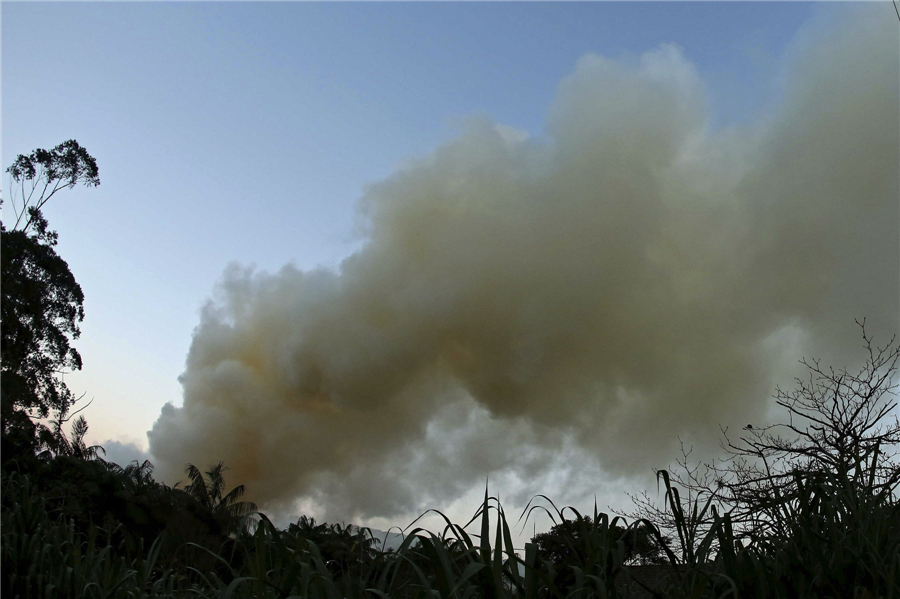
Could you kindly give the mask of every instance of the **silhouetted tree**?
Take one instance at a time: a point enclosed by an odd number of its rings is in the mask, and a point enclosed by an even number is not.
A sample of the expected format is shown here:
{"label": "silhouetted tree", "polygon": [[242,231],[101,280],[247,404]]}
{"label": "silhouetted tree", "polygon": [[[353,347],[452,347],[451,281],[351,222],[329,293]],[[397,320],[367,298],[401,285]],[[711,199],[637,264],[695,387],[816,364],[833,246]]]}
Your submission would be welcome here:
{"label": "silhouetted tree", "polygon": [[786,410],[786,422],[756,427],[748,425],[738,439],[733,441],[726,432],[725,447],[728,457],[724,465],[714,467],[716,489],[732,513],[732,519],[745,525],[748,535],[757,539],[771,535],[784,536],[789,524],[782,518],[784,502],[794,502],[798,495],[797,474],[807,477],[825,472],[864,497],[885,500],[891,498],[900,485],[900,464],[895,459],[900,438],[900,425],[895,412],[897,405],[894,381],[900,350],[893,337],[885,347],[874,347],[863,322],[859,322],[866,355],[865,366],[854,372],[822,367],[818,360],[800,362],[807,368],[809,379],[796,379],[797,387],[789,393],[778,389],[775,396],[777,405]]}
{"label": "silhouetted tree", "polygon": [[0,311],[2,334],[0,365],[0,411],[5,449],[15,453],[30,443],[33,447],[36,433],[47,433],[46,428],[31,422],[32,417],[45,418],[52,413],[63,419],[76,399],[58,375],[82,367],[81,356],[69,343],[80,335],[79,323],[84,319],[83,293],[65,261],[55,251],[59,235],[50,229],[40,209],[60,190],[82,183],[88,186],[100,185],[96,161],[73,139],[50,150],[37,149],[29,155],[19,155],[8,171],[11,181],[11,202],[16,221],[10,229],[0,222],[2,237],[2,307]]}
{"label": "silhouetted tree", "polygon": [[63,455],[88,460],[98,459],[101,454],[105,454],[105,449],[99,445],[88,446],[85,441],[85,437],[88,430],[88,424],[83,416],[79,416],[72,425],[70,435],[65,435],[62,425],[69,420],[61,416],[53,422],[53,428],[50,433],[42,436],[42,444],[46,449],[40,454],[43,459],[56,455]]}
{"label": "silhouetted tree", "polygon": [[241,524],[244,518],[257,512],[257,507],[254,503],[240,500],[245,491],[244,485],[238,485],[226,494],[224,474],[228,469],[222,461],[203,473],[193,464],[188,464],[185,471],[191,482],[184,489],[187,493],[210,511],[227,532],[239,532]]}
{"label": "silhouetted tree", "polygon": [[117,464],[110,462],[107,463],[109,469],[114,473],[119,474],[125,488],[131,493],[135,494],[160,485],[155,480],[152,475],[154,468],[153,464],[148,460],[141,462],[134,460],[123,468]]}
{"label": "silhouetted tree", "polygon": [[7,171],[15,185],[11,184],[11,200],[16,217],[16,221],[11,230],[26,233],[31,226],[36,224],[42,208],[61,189],[72,188],[79,183],[89,186],[96,186],[100,184],[98,167],[95,159],[75,140],[69,140],[50,150],[36,149],[29,155],[19,155]]}
{"label": "silhouetted tree", "polygon": [[[900,464],[896,459],[900,435],[894,379],[900,357],[900,348],[893,337],[884,347],[875,347],[863,321],[859,322],[865,354],[865,364],[855,372],[823,367],[815,360],[801,360],[808,372],[808,379],[796,379],[796,388],[789,393],[777,388],[774,399],[787,415],[782,422],[763,426],[746,425],[737,440],[724,431],[726,457],[707,464],[691,462],[688,451],[670,473],[673,483],[686,492],[688,505],[711,503],[719,514],[728,513],[739,536],[758,544],[784,544],[796,524],[793,519],[804,481],[827,479],[865,500],[860,505],[885,505],[895,497],[900,484]],[[638,508],[631,516],[646,518],[665,530],[675,530],[673,515],[644,494],[633,498]],[[713,520],[712,511],[708,511],[703,522],[691,523],[699,529],[709,528]]]}
{"label": "silhouetted tree", "polygon": [[[532,541],[538,546],[542,560],[551,562],[558,568],[564,569],[571,565],[577,565],[585,558],[582,537],[598,529],[588,516],[580,516],[573,519],[567,519],[555,525],[547,532],[537,534]],[[663,563],[665,559],[662,549],[645,527],[641,526],[624,527],[616,523],[610,525],[611,538],[623,542],[625,563],[650,564]]]}

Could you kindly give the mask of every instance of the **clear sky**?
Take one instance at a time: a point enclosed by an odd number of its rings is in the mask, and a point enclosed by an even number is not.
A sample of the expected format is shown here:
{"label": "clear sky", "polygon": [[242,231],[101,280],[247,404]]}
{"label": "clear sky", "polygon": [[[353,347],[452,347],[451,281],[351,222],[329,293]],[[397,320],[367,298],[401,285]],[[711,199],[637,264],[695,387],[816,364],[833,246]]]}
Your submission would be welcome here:
{"label": "clear sky", "polygon": [[131,443],[147,451],[147,435],[165,403],[182,404],[179,380],[200,312],[230,262],[273,272],[291,262],[304,272],[321,266],[334,269],[366,240],[355,206],[367,188],[461,135],[472,116],[514,128],[537,140],[550,137],[548,118],[562,81],[574,72],[580,58],[591,53],[630,64],[664,44],[675,44],[696,70],[708,103],[708,125],[713,131],[740,130],[769,117],[786,83],[786,65],[810,24],[839,8],[810,2],[629,3],[2,3],[2,162],[5,168],[19,154],[75,138],[99,161],[100,187],[68,191],[46,207],[45,214],[60,236],[59,251],[84,289],[86,314],[78,347],[85,369],[65,379],[95,401],[87,413],[93,441]]}

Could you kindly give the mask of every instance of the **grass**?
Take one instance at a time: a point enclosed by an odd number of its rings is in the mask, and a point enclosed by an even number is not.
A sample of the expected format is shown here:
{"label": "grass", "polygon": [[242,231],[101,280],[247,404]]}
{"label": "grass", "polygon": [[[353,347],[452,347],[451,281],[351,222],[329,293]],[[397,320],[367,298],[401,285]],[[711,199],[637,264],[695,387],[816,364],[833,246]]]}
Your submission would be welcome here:
{"label": "grass", "polygon": [[25,599],[138,598],[151,599],[176,596],[180,580],[171,570],[161,570],[155,566],[161,539],[156,540],[144,556],[129,557],[120,545],[113,542],[114,531],[92,526],[89,535],[78,532],[73,521],[60,518],[54,520],[46,508],[46,500],[33,492],[28,477],[13,474],[4,477],[3,495],[13,495],[12,508],[4,511],[2,522],[2,560],[3,596]]}
{"label": "grass", "polygon": [[[188,543],[182,550],[207,552],[219,566],[204,572],[187,564],[179,571],[161,566],[157,559],[161,540],[131,552],[112,531],[96,525],[87,533],[77,531],[74,522],[54,518],[25,475],[4,475],[3,488],[6,503],[2,523],[3,596],[23,598],[152,598],[175,597],[353,599],[580,599],[634,596],[679,597],[779,597],[900,598],[900,509],[893,497],[867,497],[847,482],[825,474],[804,477],[798,474],[799,498],[783,506],[789,535],[747,548],[737,541],[728,514],[718,514],[709,502],[685,504],[665,471],[659,474],[677,529],[677,546],[664,548],[673,579],[664,589],[638,584],[631,591],[621,582],[629,576],[621,527],[645,527],[662,543],[662,533],[647,521],[626,522],[597,511],[585,516],[568,507],[560,510],[545,496],[546,505],[530,504],[522,516],[527,520],[535,510],[542,510],[556,522],[570,520],[579,524],[563,542],[570,544],[574,558],[562,577],[559,566],[544,558],[534,543],[527,544],[523,555],[516,551],[507,517],[500,502],[486,493],[482,505],[467,525],[456,524],[436,510],[446,525],[439,534],[415,526],[397,551],[363,553],[339,566],[303,535],[278,529],[262,514],[255,528],[221,551]],[[698,524],[711,511],[714,525],[700,534]]]}

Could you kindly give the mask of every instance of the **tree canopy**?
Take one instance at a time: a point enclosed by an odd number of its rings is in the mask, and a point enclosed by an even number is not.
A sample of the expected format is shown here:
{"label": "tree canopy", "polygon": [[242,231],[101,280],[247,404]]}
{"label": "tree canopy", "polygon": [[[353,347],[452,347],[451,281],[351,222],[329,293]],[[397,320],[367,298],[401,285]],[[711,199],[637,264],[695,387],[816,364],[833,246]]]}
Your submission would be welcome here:
{"label": "tree canopy", "polygon": [[79,182],[89,187],[100,185],[99,170],[95,159],[76,140],[69,140],[50,150],[37,148],[29,155],[19,155],[7,171],[15,185],[10,185],[13,208],[16,214],[16,221],[12,229],[27,232],[42,208],[58,191],[67,188],[72,188]]}
{"label": "tree canopy", "polygon": [[76,398],[59,375],[82,368],[82,358],[70,342],[80,336],[80,324],[84,318],[84,295],[66,261],[56,253],[58,234],[50,229],[41,209],[52,196],[62,189],[74,187],[78,182],[92,187],[100,184],[96,160],[73,139],[50,150],[37,149],[28,155],[19,155],[9,169],[12,207],[16,218],[11,228],[0,222],[2,237],[2,291],[0,381],[2,396],[0,401],[4,442],[14,438],[26,445],[37,431],[48,441],[55,437],[46,427],[35,426],[31,418],[45,418],[52,414],[61,424]]}

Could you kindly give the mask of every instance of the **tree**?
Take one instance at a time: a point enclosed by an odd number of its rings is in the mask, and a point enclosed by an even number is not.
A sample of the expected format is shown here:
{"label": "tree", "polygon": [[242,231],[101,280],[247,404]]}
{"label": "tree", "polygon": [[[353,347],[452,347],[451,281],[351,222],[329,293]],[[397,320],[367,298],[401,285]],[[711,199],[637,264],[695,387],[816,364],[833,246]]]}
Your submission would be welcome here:
{"label": "tree", "polygon": [[[687,492],[688,505],[712,504],[718,514],[728,514],[739,537],[756,546],[783,544],[789,540],[807,482],[832,485],[835,496],[855,497],[865,501],[847,503],[847,521],[862,514],[850,513],[857,504],[872,510],[895,501],[900,482],[900,464],[895,460],[900,439],[900,421],[892,414],[897,406],[894,382],[900,351],[893,338],[883,347],[875,346],[865,327],[865,321],[859,322],[866,356],[864,365],[855,372],[822,367],[818,361],[800,361],[808,370],[808,380],[796,379],[796,389],[790,392],[776,389],[775,403],[786,411],[785,421],[767,426],[746,425],[739,438],[734,439],[724,430],[724,458],[708,464],[691,463],[688,451],[671,474],[671,480]],[[665,530],[675,529],[673,514],[659,507],[646,494],[632,498],[639,508],[632,516],[646,518]],[[700,530],[713,524],[713,511],[703,511],[705,521],[688,523]]]}
{"label": "tree", "polygon": [[84,319],[83,293],[65,261],[55,251],[59,235],[50,229],[40,209],[59,191],[82,183],[87,186],[100,185],[96,160],[73,139],[50,150],[36,149],[29,155],[20,155],[8,169],[15,222],[10,230],[0,221],[2,240],[2,293],[0,379],[2,398],[0,405],[4,442],[20,445],[34,442],[35,433],[48,433],[47,428],[33,423],[32,418],[45,418],[53,412],[61,422],[76,399],[58,375],[82,368],[81,356],[69,343],[80,336],[79,325]]}
{"label": "tree", "polygon": [[[532,541],[539,547],[542,558],[551,562],[558,566],[577,565],[580,542],[580,537],[594,528],[590,518],[586,516],[581,516],[575,519],[566,519],[555,525],[547,532],[537,534]],[[610,531],[614,539],[623,541],[625,553],[625,562],[633,564],[661,564],[665,559],[662,549],[644,526],[624,527],[618,524],[613,524]]]}
{"label": "tree", "polygon": [[154,468],[153,464],[148,460],[141,462],[134,460],[126,466],[124,468],[112,462],[107,462],[107,467],[113,472],[120,475],[124,486],[130,493],[135,494],[161,486],[155,480],[152,475]]}
{"label": "tree", "polygon": [[64,455],[86,460],[98,459],[101,453],[105,455],[105,449],[99,445],[88,446],[84,440],[89,427],[84,416],[78,416],[71,426],[71,435],[67,437],[61,425],[69,419],[61,417],[55,421],[50,436],[44,435],[42,441],[46,448],[40,457],[49,457],[55,455]]}
{"label": "tree", "polygon": [[257,507],[254,503],[240,500],[246,490],[243,484],[233,488],[226,495],[224,474],[228,469],[222,461],[203,473],[193,464],[188,464],[185,471],[191,482],[184,490],[212,513],[228,532],[236,532],[240,530],[242,519],[257,512]]}
{"label": "tree", "polygon": [[[569,507],[556,511],[560,518],[559,522],[551,515],[555,523],[549,531],[535,535],[531,542],[538,548],[537,555],[543,575],[548,584],[546,597],[567,597],[586,580],[602,581],[608,593],[613,593],[616,582],[624,566],[658,564],[664,562],[664,552],[670,540],[665,537],[658,537],[642,522],[634,522],[628,527],[621,517],[610,518],[606,513],[598,513],[595,506],[593,516],[581,514],[573,508]],[[564,511],[571,511],[574,517],[565,517]]]}
{"label": "tree", "polygon": [[36,149],[29,155],[19,155],[7,171],[15,185],[10,185],[13,195],[11,199],[16,217],[16,221],[12,229],[26,233],[33,223],[35,224],[43,206],[59,191],[66,188],[73,188],[78,182],[90,186],[99,186],[99,170],[95,159],[75,140],[69,140],[50,150]]}
{"label": "tree", "polygon": [[777,388],[775,400],[785,410],[788,421],[761,427],[746,426],[742,435],[733,442],[725,431],[726,464],[715,468],[717,489],[724,503],[732,509],[734,521],[743,523],[750,539],[760,539],[770,534],[782,535],[787,524],[782,517],[784,503],[795,501],[798,494],[797,473],[807,478],[824,473],[853,489],[856,494],[881,501],[890,500],[900,484],[900,466],[895,459],[900,438],[900,421],[892,414],[897,406],[894,381],[900,350],[893,337],[885,347],[875,347],[862,322],[856,322],[861,330],[866,359],[863,367],[855,372],[822,367],[818,360],[800,362],[808,369],[808,380],[796,379],[797,388],[789,393]]}

